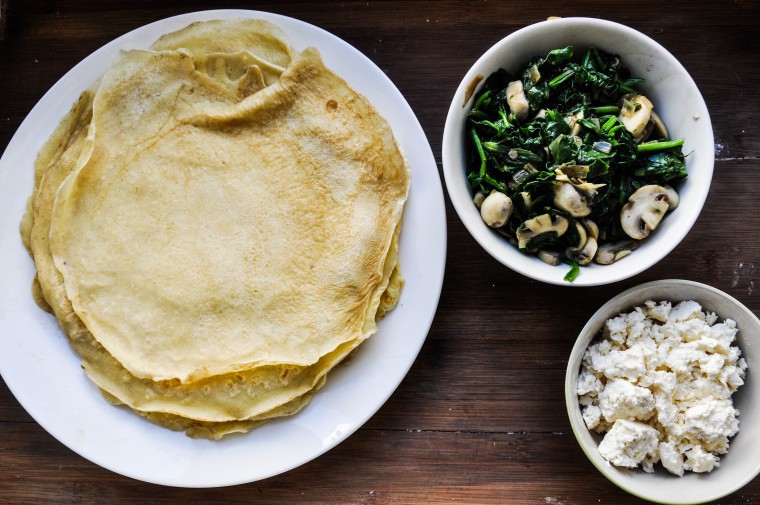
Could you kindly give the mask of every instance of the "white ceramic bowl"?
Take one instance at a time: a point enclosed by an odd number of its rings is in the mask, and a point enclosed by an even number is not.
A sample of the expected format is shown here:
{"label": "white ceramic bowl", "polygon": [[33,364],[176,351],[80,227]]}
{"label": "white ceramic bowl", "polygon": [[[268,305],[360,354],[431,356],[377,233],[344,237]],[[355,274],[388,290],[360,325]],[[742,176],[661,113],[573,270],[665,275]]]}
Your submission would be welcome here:
{"label": "white ceramic bowl", "polygon": [[[643,284],[628,290],[615,297],[598,310],[581,331],[569,358],[565,384],[566,406],[573,431],[583,450],[591,461],[609,480],[630,493],[653,502],[671,504],[697,504],[719,499],[739,489],[760,473],[760,402],[755,400],[760,392],[760,320],[747,308],[734,298],[719,290],[703,284],[682,280],[661,280]],[[602,328],[607,319],[629,311],[648,300],[676,302],[686,300],[694,300],[701,304],[704,311],[715,312],[721,321],[727,318],[735,320],[739,329],[736,342],[748,364],[746,382],[733,396],[734,406],[739,410],[740,432],[731,439],[728,453],[721,456],[719,467],[706,474],[687,473],[682,477],[673,476],[657,464],[654,473],[649,474],[640,469],[633,470],[615,467],[604,460],[597,449],[603,437],[588,430],[582,418],[576,388],[582,358],[586,349]]]}
{"label": "white ceramic bowl", "polygon": [[553,267],[532,256],[524,255],[502,237],[486,226],[473,202],[469,184],[466,178],[465,119],[477,90],[465,101],[472,83],[480,77],[486,78],[501,67],[514,73],[534,56],[544,56],[548,51],[572,44],[576,54],[582,54],[591,44],[607,52],[620,55],[623,64],[633,75],[646,79],[642,89],[655,105],[655,109],[668,128],[671,138],[685,138],[684,153],[688,154],[686,161],[688,178],[679,185],[680,205],[663,220],[657,230],[631,255],[611,265],[603,266],[594,264],[581,268],[581,273],[571,285],[582,286],[607,284],[633,276],[648,268],[672,251],[686,235],[696,220],[707,196],[712,176],[714,159],[714,143],[711,123],[705,103],[695,83],[678,60],[654,40],[628,27],[609,21],[587,18],[565,18],[530,25],[509,35],[490,48],[469,70],[456,91],[449,110],[444,130],[442,153],[443,171],[448,192],[455,209],[467,229],[482,247],[497,260],[516,271],[534,279],[555,284],[569,284],[562,279],[568,271],[567,265]]}

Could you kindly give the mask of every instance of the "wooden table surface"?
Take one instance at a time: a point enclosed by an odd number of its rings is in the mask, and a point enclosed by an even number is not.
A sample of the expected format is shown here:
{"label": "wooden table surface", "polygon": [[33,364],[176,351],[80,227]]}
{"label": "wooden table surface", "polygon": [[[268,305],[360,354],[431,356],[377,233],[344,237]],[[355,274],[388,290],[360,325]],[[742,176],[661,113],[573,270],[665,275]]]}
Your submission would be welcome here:
{"label": "wooden table surface", "polygon": [[[362,428],[328,453],[285,474],[245,485],[205,490],[169,488],[135,481],[98,467],[68,449],[40,428],[0,381],[0,503],[153,504],[188,503],[501,503],[540,504],[643,503],[607,481],[590,463],[575,441],[565,411],[563,389],[566,359],[584,322],[608,299],[631,286],[655,279],[682,278],[712,284],[760,313],[760,211],[757,204],[760,161],[760,44],[757,36],[760,2],[723,0],[658,2],[584,1],[547,2],[449,1],[400,1],[285,2],[169,0],[10,0],[3,15],[4,32],[0,41],[0,144],[3,150],[30,109],[63,74],[99,46],[141,25],[177,14],[219,7],[255,9],[288,15],[321,27],[349,42],[374,61],[396,84],[420,119],[439,165],[443,126],[450,98],[468,67],[494,42],[523,26],[554,16],[591,16],[622,22],[648,35],[669,49],[693,76],[707,103],[714,127],[716,163],[712,186],[701,216],[684,241],[656,266],[630,279],[604,287],[578,288],[544,285],[503,267],[479,248],[462,225],[447,199],[448,251],[445,280],[436,317],[417,361],[394,395]],[[760,478],[720,502],[726,504],[760,503]]]}

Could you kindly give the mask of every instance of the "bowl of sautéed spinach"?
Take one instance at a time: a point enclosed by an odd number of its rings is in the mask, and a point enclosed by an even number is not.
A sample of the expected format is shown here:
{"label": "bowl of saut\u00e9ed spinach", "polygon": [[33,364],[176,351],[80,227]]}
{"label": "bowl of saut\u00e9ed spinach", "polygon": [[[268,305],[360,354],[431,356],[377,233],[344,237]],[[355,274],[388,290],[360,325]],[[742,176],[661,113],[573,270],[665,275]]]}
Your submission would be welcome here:
{"label": "bowl of saut\u00e9ed spinach", "polygon": [[581,286],[611,283],[639,273],[663,258],[684,238],[699,215],[709,189],[714,162],[712,129],[706,105],[694,81],[676,58],[654,40],[626,26],[600,19],[564,18],[531,25],[505,37],[486,52],[466,74],[454,96],[443,133],[443,167],[447,188],[457,213],[478,243],[501,263],[529,277],[551,283]]}

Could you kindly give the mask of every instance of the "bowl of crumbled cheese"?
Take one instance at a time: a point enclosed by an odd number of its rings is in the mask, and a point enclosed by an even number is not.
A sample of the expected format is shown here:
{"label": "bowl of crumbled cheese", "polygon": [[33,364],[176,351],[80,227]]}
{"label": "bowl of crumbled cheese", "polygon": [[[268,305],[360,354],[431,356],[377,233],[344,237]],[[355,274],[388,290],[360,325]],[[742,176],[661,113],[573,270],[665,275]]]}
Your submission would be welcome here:
{"label": "bowl of crumbled cheese", "polygon": [[672,504],[696,504],[716,500],[737,490],[760,473],[760,402],[755,401],[760,383],[753,380],[753,365],[760,360],[760,321],[750,310],[728,294],[704,284],[683,280],[662,280],[639,285],[618,295],[598,310],[582,330],[569,358],[565,387],[566,403],[572,428],[581,447],[594,465],[611,481],[628,492],[654,502]]}

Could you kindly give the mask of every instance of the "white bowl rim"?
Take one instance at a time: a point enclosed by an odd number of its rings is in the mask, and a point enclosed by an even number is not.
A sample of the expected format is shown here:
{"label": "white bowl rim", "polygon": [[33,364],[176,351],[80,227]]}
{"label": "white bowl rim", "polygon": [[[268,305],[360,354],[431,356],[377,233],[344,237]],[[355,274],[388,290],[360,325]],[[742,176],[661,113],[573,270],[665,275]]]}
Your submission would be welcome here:
{"label": "white bowl rim", "polygon": [[[565,404],[572,431],[579,445],[589,460],[606,478],[625,491],[633,495],[653,502],[671,505],[696,505],[720,499],[740,489],[760,474],[760,464],[756,465],[746,476],[729,487],[707,494],[697,500],[680,501],[670,498],[666,499],[626,486],[618,480],[612,469],[612,465],[603,463],[597,451],[593,454],[594,448],[588,447],[581,438],[581,434],[590,432],[585,424],[576,417],[578,406],[575,379],[577,370],[572,357],[579,355],[582,359],[583,354],[595,335],[591,335],[590,340],[583,337],[593,330],[596,334],[607,319],[617,314],[612,314],[611,309],[622,299],[648,292],[655,288],[666,286],[681,286],[716,295],[732,305],[747,318],[754,320],[755,324],[760,327],[760,320],[751,310],[738,300],[724,291],[709,285],[695,281],[680,279],[663,279],[648,282],[629,288],[610,299],[592,315],[579,333],[568,359],[565,380]],[[576,367],[581,368],[579,359]],[[635,308],[631,306],[628,310]]]}
{"label": "white bowl rim", "polygon": [[[678,246],[697,220],[707,198],[714,169],[714,137],[710,117],[703,97],[692,77],[679,61],[663,46],[648,36],[623,24],[603,19],[584,17],[569,17],[543,21],[526,26],[504,37],[487,50],[469,69],[457,88],[448,111],[442,139],[442,168],[448,194],[456,213],[472,237],[497,261],[523,275],[542,282],[573,287],[592,286],[609,284],[629,278],[653,266]],[[454,123],[463,120],[462,112],[475,95],[487,76],[481,73],[481,68],[507,46],[534,32],[542,32],[575,25],[588,27],[590,32],[599,28],[614,29],[654,50],[671,67],[677,69],[684,81],[689,83],[695,94],[694,110],[699,118],[705,139],[699,144],[708,144],[710,149],[704,148],[700,155],[705,158],[700,167],[703,183],[695,187],[690,197],[693,203],[686,214],[682,214],[682,227],[668,231],[666,241],[655,249],[647,251],[647,259],[631,268],[631,262],[602,266],[593,264],[581,268],[581,273],[590,269],[604,269],[604,275],[580,275],[572,282],[563,281],[565,269],[561,266],[551,267],[535,257],[524,254],[499,237],[482,222],[472,218],[473,202],[458,197],[454,192],[465,176],[453,147],[460,141],[455,138]],[[468,86],[480,75],[481,79],[476,88],[468,93]]]}

